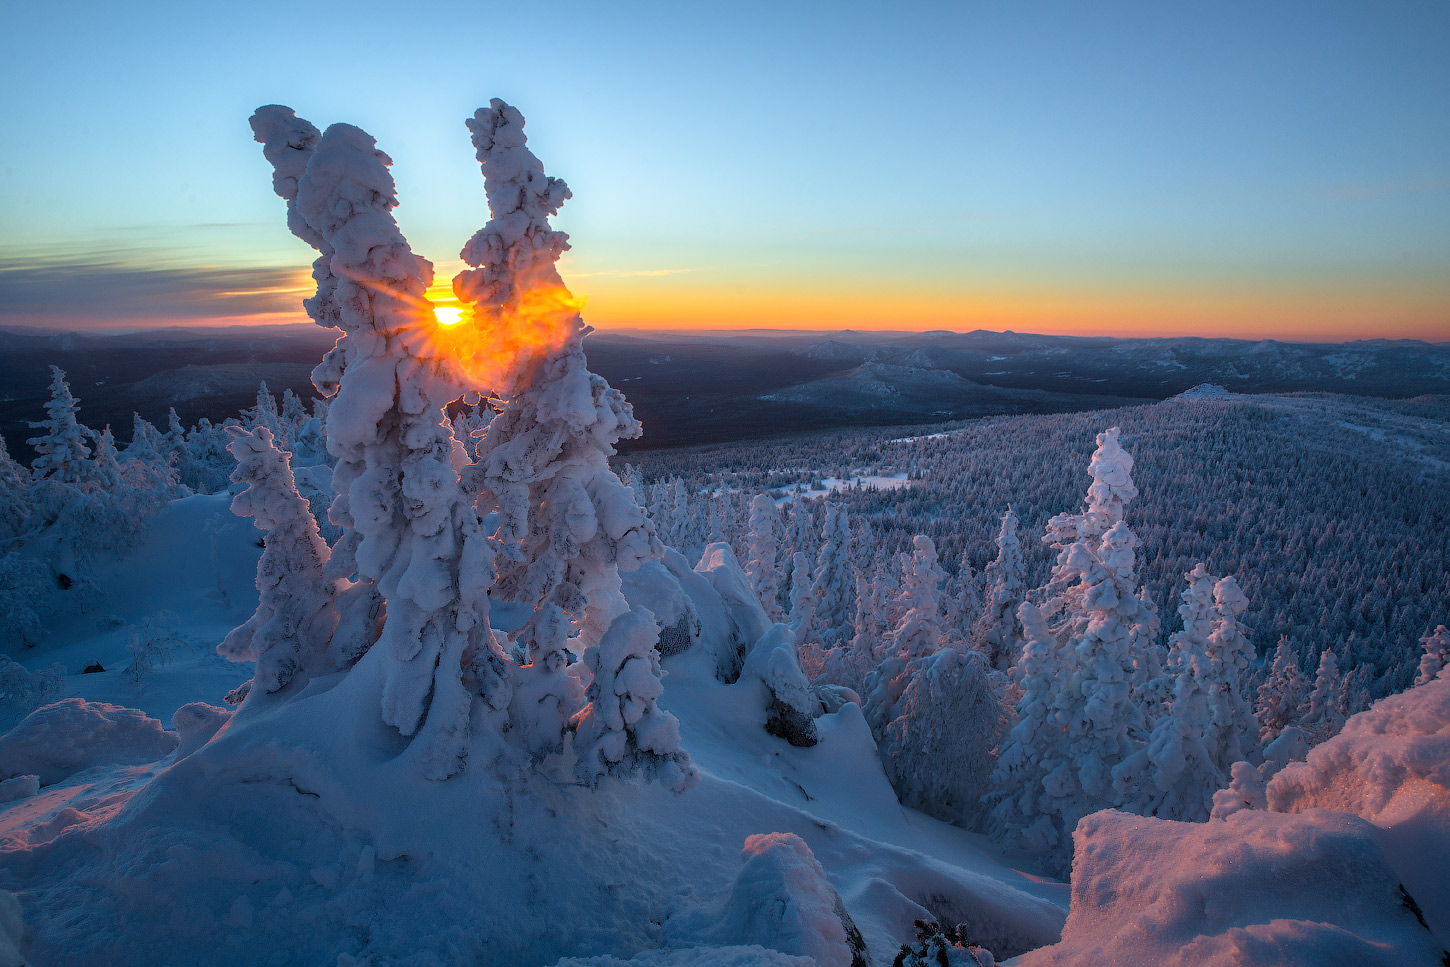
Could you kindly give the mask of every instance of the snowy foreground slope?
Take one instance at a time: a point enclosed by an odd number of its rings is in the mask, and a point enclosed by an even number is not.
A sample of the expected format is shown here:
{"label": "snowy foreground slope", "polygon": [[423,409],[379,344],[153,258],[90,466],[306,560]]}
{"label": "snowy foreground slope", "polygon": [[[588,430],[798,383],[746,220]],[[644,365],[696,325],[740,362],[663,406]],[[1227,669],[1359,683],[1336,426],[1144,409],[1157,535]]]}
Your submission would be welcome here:
{"label": "snowy foreground slope", "polygon": [[[666,615],[685,592],[704,625],[686,650],[668,659],[664,705],[681,718],[682,736],[704,778],[682,797],[651,784],[611,783],[592,793],[541,779],[507,796],[482,768],[441,784],[424,781],[390,729],[363,726],[345,710],[378,700],[377,660],[365,655],[353,673],[314,680],[289,704],[249,705],[238,722],[211,706],[250,669],[216,665],[205,649],[183,650],[137,687],[117,672],[67,677],[67,702],[41,710],[0,741],[0,773],[39,772],[39,794],[0,806],[0,886],[18,896],[24,928],[5,927],[31,963],[550,963],[567,956],[602,965],[638,954],[642,963],[853,963],[848,935],[831,912],[835,893],[866,946],[857,963],[889,963],[917,917],[957,924],[1000,957],[1028,952],[1021,963],[1437,963],[1450,933],[1450,896],[1441,873],[1450,863],[1450,678],[1384,700],[1268,784],[1267,806],[1198,825],[1099,812],[1078,828],[1070,917],[1064,885],[1014,871],[980,838],[900,807],[882,772],[868,728],[854,703],[818,720],[819,745],[799,749],[766,732],[757,679],[722,685],[714,671],[736,628],[757,621],[670,554],[626,589]],[[250,530],[228,520],[224,497],[174,501],[133,554],[101,570],[95,613],[71,617],[41,660],[125,662],[111,610],[128,621],[191,601],[180,636],[207,640],[250,606],[246,564],[257,552]],[[139,582],[135,576],[165,544],[183,548],[166,580]],[[160,722],[116,706],[142,706]]]}
{"label": "snowy foreground slope", "polygon": [[[901,808],[883,774],[868,730],[855,704],[818,720],[819,745],[801,750],[767,733],[754,679],[724,686],[714,675],[719,633],[706,630],[694,646],[670,660],[663,704],[681,718],[684,741],[703,773],[702,784],[680,798],[654,785],[615,783],[593,792],[541,780],[507,798],[482,768],[440,785],[423,779],[382,725],[357,735],[357,718],[343,711],[377,700],[376,661],[365,656],[352,674],[311,681],[304,696],[280,707],[252,707],[197,752],[227,713],[184,703],[220,704],[220,695],[250,674],[248,665],[218,667],[205,649],[183,652],[136,688],[117,672],[68,676],[66,694],[92,700],[70,724],[85,731],[92,760],[79,753],[47,775],[37,796],[0,806],[0,885],[18,894],[26,927],[21,947],[35,963],[330,963],[341,954],[386,963],[550,963],[563,955],[631,955],[643,949],[766,943],[792,951],[791,930],[745,918],[731,937],[728,901],[748,836],[792,832],[808,845],[862,936],[873,962],[888,963],[918,917],[971,923],[978,939],[1006,955],[1056,940],[1065,915],[1066,887],[1016,872],[996,858],[983,839]],[[235,530],[223,498],[191,498],[171,504],[136,553],[102,572],[99,598],[128,617],[170,608],[189,615],[179,634],[213,642],[233,612],[250,608],[245,562],[257,550],[246,527]],[[73,619],[42,658],[125,665],[123,643],[84,614]],[[187,566],[167,580],[133,584],[138,562],[166,543]],[[0,742],[0,773],[35,766],[21,728]],[[698,580],[699,612],[725,624],[735,620]],[[54,712],[38,745],[56,746],[69,725]],[[158,722],[98,702],[142,706]],[[90,741],[100,725],[116,736],[99,747]],[[221,547],[213,554],[205,509]]]}

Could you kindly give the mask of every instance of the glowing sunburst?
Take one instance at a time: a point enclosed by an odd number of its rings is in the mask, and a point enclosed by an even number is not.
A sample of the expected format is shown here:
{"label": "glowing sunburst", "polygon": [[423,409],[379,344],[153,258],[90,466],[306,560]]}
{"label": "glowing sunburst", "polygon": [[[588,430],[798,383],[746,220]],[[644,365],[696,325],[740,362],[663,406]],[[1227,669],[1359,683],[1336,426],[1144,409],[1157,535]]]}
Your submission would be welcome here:
{"label": "glowing sunburst", "polygon": [[456,325],[462,321],[463,311],[461,308],[454,306],[435,306],[433,310],[438,324],[442,326],[452,326]]}

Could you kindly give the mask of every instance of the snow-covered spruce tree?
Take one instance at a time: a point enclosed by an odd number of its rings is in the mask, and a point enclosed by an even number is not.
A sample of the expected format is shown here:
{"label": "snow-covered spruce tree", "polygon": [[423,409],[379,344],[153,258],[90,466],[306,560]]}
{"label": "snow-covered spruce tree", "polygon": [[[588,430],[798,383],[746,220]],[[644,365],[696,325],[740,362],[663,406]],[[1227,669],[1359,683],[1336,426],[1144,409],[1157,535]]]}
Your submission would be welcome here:
{"label": "snow-covered spruce tree", "polygon": [[885,656],[879,664],[866,678],[863,712],[880,740],[887,722],[896,714],[896,709],[908,682],[908,668],[914,660],[935,654],[944,645],[946,637],[939,615],[939,588],[943,577],[933,542],[923,534],[913,536],[913,552],[904,571],[904,585],[901,598],[906,612],[891,635]]}
{"label": "snow-covered spruce tree", "polygon": [[251,692],[272,694],[301,674],[305,677],[342,666],[337,657],[327,653],[338,618],[334,603],[341,582],[328,579],[324,573],[330,551],[321,537],[306,500],[298,494],[287,452],[276,447],[272,431],[260,424],[250,432],[238,431],[229,448],[238,462],[230,480],[245,487],[230,502],[235,515],[252,518],[265,535],[265,546],[257,566],[258,607],[250,619],[227,635],[216,650],[230,661],[255,661],[254,678],[228,698],[236,702]]}
{"label": "snow-covered spruce tree", "polygon": [[87,484],[91,467],[89,460],[91,450],[86,441],[89,431],[76,419],[79,405],[72,393],[64,372],[57,366],[52,365],[51,397],[45,406],[47,418],[29,425],[34,429],[42,430],[42,434],[27,441],[38,454],[32,462],[31,470],[37,480],[52,479],[60,483],[76,486]]}
{"label": "snow-covered spruce tree", "polygon": [[825,518],[821,534],[821,542],[812,576],[812,593],[815,603],[815,616],[821,642],[827,649],[850,634],[854,586],[850,552],[851,534],[847,511],[836,503],[827,501]]}
{"label": "snow-covered spruce tree", "polygon": [[[352,280],[344,294],[356,301],[345,319],[339,290],[345,281],[332,271],[334,248],[329,233],[310,224],[299,205],[299,185],[321,139],[321,131],[285,106],[269,105],[258,108],[249,120],[255,139],[263,145],[263,155],[273,167],[273,189],[287,204],[287,225],[294,235],[320,252],[311,269],[317,292],[303,302],[309,317],[322,328],[338,328],[342,334],[310,375],[317,390],[330,400],[338,394],[344,368],[384,352],[373,327],[356,317],[367,314],[369,287]],[[367,471],[365,433],[333,433],[329,427],[327,447],[336,461],[331,482],[335,496],[327,511],[327,520],[340,534],[331,549],[327,577],[351,582],[339,595],[337,640],[360,654],[374,642],[383,600],[371,576],[358,567],[357,550],[364,535],[353,526],[352,485]],[[350,210],[381,202],[370,197],[375,189],[358,185],[356,200],[341,197],[338,202]],[[334,177],[340,195],[348,191],[340,175]],[[366,255],[352,246],[348,254],[353,261]],[[205,444],[214,447],[215,432]]]}
{"label": "snow-covered spruce tree", "polygon": [[1260,740],[1265,743],[1272,742],[1286,728],[1297,723],[1311,684],[1300,668],[1297,649],[1287,635],[1280,638],[1267,676],[1257,689],[1256,717],[1260,728]]}
{"label": "snow-covered spruce tree", "polygon": [[1346,718],[1342,705],[1342,677],[1334,651],[1326,648],[1321,654],[1309,700],[1309,705],[1299,725],[1309,736],[1312,743],[1317,744],[1334,736],[1343,727]]}
{"label": "snow-covered spruce tree", "polygon": [[1243,760],[1258,761],[1260,749],[1257,721],[1247,694],[1248,682],[1255,655],[1255,649],[1239,619],[1247,609],[1249,601],[1231,575],[1217,581],[1213,588],[1212,627],[1207,651],[1214,674],[1209,694],[1211,730],[1209,750],[1217,767],[1227,777],[1234,763]]}
{"label": "snow-covered spruce tree", "polygon": [[781,604],[781,592],[784,581],[779,562],[778,537],[780,525],[774,502],[766,494],[756,494],[752,500],[749,511],[749,528],[747,534],[747,560],[745,568],[750,576],[752,586],[760,600],[771,622],[780,622],[784,616]]}
{"label": "snow-covered spruce tree", "polygon": [[[306,305],[317,321],[344,331],[313,380],[324,393],[335,375],[337,390],[328,422],[328,448],[339,460],[334,479],[339,496],[329,515],[345,531],[333,549],[387,600],[386,618],[375,646],[384,650],[381,719],[407,736],[425,777],[443,779],[462,771],[470,749],[470,710],[474,695],[482,697],[489,729],[501,730],[509,699],[506,662],[489,628],[487,590],[494,576],[493,551],[451,464],[453,437],[444,422],[444,406],[465,392],[462,375],[450,359],[437,353],[436,326],[423,293],[432,280],[432,265],[412,253],[391,214],[397,200],[387,158],[363,130],[335,123],[316,141],[289,109],[272,107],[253,115],[253,128],[279,172],[273,182],[308,232],[298,232],[324,252],[317,296]],[[339,657],[354,657],[371,645],[371,628],[349,622],[347,610],[339,615]],[[310,151],[310,157],[296,182],[281,176]]]}
{"label": "snow-covered spruce tree", "polygon": [[[569,615],[577,632],[575,644],[592,676],[584,707],[573,719],[578,777],[592,783],[604,776],[645,775],[681,792],[697,781],[697,772],[679,745],[678,722],[654,704],[661,691],[657,627],[651,614],[631,612],[622,592],[620,572],[634,570],[663,550],[643,509],[607,463],[618,440],[637,437],[642,429],[622,395],[588,368],[582,341],[588,331],[555,265],[568,246],[567,234],[553,230],[548,220],[571,195],[564,181],[546,176],[540,161],[527,147],[522,114],[497,98],[468,120],[492,218],[464,247],[461,258],[472,267],[455,277],[453,287],[487,353],[474,364],[492,368],[482,374],[503,402],[501,411],[488,425],[477,464],[465,469],[463,480],[482,505],[498,508],[497,539],[509,555],[499,572],[496,593],[532,609],[520,633],[534,655],[544,634],[554,638],[555,628],[544,626],[556,607]],[[533,673],[519,669],[521,682]]]}
{"label": "snow-covered spruce tree", "polygon": [[[1071,833],[1082,815],[1118,804],[1120,793],[1115,789],[1111,771],[1141,747],[1149,726],[1134,689],[1136,679],[1159,666],[1146,653],[1157,645],[1148,637],[1156,628],[1156,614],[1144,605],[1135,572],[1136,536],[1123,520],[1123,508],[1138,494],[1130,475],[1133,459],[1120,447],[1117,427],[1099,434],[1089,470],[1093,478],[1082,514],[1061,514],[1050,520],[1044,540],[1059,551],[1049,584],[1044,592],[1043,616],[1049,620],[1050,645],[1058,654],[1050,666],[1056,677],[1052,728],[1013,734],[1009,742],[1028,742],[1022,755],[1052,765],[1043,775],[1043,797],[1033,804],[1033,815],[1030,839],[1051,851],[1050,860],[1066,865],[1071,849]],[[998,805],[997,822],[1008,835],[1025,836],[1025,825],[1002,815]],[[1023,688],[1017,711],[1020,718],[1029,718],[1028,706],[1042,699]],[[1006,780],[1009,773],[998,771],[997,781]],[[1019,671],[1019,686],[1029,672]]]}
{"label": "snow-covered spruce tree", "polygon": [[998,555],[987,567],[984,573],[987,587],[986,598],[971,637],[973,645],[985,653],[994,668],[1005,671],[1011,668],[1019,659],[1022,640],[1016,615],[1027,592],[1025,563],[1017,532],[1018,520],[1010,505],[1003,516],[997,539]]}
{"label": "snow-covered spruce tree", "polygon": [[1437,627],[1434,632],[1419,639],[1423,649],[1417,676],[1413,684],[1417,686],[1425,684],[1441,676],[1445,667],[1450,664],[1450,630],[1443,624]]}
{"label": "snow-covered spruce tree", "polygon": [[[1121,806],[1129,811],[1182,821],[1206,821],[1214,793],[1227,783],[1231,764],[1244,757],[1236,754],[1225,764],[1222,747],[1237,747],[1238,737],[1225,737],[1221,718],[1234,704],[1224,695],[1236,685],[1238,670],[1225,662],[1233,652],[1233,635],[1238,633],[1236,614],[1220,615],[1217,579],[1200,563],[1187,575],[1179,611],[1184,627],[1173,636],[1170,663],[1173,691],[1170,711],[1158,720],[1145,747],[1136,750],[1112,771]],[[1224,593],[1230,607],[1243,603],[1241,593],[1235,600],[1236,585]]]}
{"label": "snow-covered spruce tree", "polygon": [[9,454],[4,438],[0,435],[0,541],[20,535],[32,511],[29,495],[29,489],[32,483],[30,471]]}
{"label": "snow-covered spruce tree", "polygon": [[1037,604],[1025,600],[1018,610],[1024,641],[1017,684],[1023,690],[1017,705],[1016,720],[1002,744],[985,801],[991,808],[988,826],[1004,842],[1050,856],[1052,861],[1065,865],[1071,849],[1071,827],[1065,827],[1055,794],[1069,781],[1065,778],[1073,766],[1067,745],[1067,709],[1062,705],[1059,681],[1063,675],[1063,654]]}

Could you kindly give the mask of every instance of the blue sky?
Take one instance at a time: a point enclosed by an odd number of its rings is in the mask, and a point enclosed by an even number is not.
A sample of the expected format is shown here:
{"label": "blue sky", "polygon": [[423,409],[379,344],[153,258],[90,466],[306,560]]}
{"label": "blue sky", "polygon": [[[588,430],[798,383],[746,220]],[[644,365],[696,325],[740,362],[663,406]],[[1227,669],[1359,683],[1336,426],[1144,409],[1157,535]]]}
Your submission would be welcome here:
{"label": "blue sky", "polygon": [[596,325],[808,325],[1350,338],[1380,335],[1450,336],[1450,3],[715,4],[123,5],[63,2],[12,8],[1,43],[0,166],[0,324],[100,325],[292,319],[311,251],[290,237],[246,118],[258,104],[284,102],[320,126],[343,120],[365,127],[394,159],[404,233],[449,275],[462,242],[488,218],[463,120],[494,95],[524,110],[533,149],[576,193],[558,220],[575,242],[564,269]]}

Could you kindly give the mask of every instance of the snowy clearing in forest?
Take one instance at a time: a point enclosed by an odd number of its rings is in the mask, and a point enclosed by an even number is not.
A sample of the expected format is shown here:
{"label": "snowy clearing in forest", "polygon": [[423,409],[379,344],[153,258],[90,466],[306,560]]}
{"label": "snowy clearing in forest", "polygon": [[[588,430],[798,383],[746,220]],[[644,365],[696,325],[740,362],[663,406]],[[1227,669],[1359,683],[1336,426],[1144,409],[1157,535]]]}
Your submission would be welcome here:
{"label": "snowy clearing in forest", "polygon": [[911,487],[911,482],[905,472],[888,476],[876,475],[860,475],[845,479],[830,477],[822,478],[819,486],[804,490],[794,490],[774,500],[778,508],[798,499],[817,499],[833,493],[855,489],[866,490],[895,490]]}

